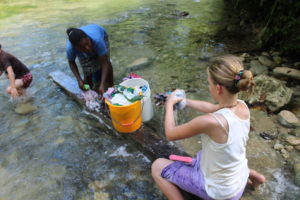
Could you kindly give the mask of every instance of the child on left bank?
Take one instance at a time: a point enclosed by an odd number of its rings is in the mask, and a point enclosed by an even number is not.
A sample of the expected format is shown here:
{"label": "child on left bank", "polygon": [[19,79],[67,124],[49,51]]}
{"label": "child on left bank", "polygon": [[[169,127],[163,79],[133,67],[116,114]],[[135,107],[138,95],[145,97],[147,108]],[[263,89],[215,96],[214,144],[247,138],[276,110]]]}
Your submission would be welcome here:
{"label": "child on left bank", "polygon": [[25,90],[29,87],[32,81],[32,75],[28,68],[20,61],[17,58],[10,54],[2,50],[1,45],[0,43],[0,76],[5,72],[11,84],[7,87],[6,91],[11,97],[15,98],[24,94]]}

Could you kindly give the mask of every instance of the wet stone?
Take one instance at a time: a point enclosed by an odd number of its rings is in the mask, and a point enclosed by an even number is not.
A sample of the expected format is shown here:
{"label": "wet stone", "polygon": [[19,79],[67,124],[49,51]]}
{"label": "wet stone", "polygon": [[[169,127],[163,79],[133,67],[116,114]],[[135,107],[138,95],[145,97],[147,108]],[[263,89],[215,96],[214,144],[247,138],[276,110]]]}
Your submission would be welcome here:
{"label": "wet stone", "polygon": [[109,200],[110,199],[110,195],[108,193],[104,192],[95,192],[94,195],[94,200]]}
{"label": "wet stone", "polygon": [[293,146],[289,145],[288,145],[285,147],[288,152],[290,152],[295,148]]}
{"label": "wet stone", "polygon": [[281,64],[282,62],[282,60],[280,56],[273,56],[273,59],[276,64]]}
{"label": "wet stone", "polygon": [[292,79],[300,80],[300,70],[292,69],[294,68],[284,67],[276,67],[273,71],[274,75],[281,76],[283,75],[284,76],[288,77]]}
{"label": "wet stone", "polygon": [[132,70],[137,70],[142,69],[148,65],[150,64],[150,59],[145,57],[141,58],[134,60],[130,65],[129,63],[128,68],[130,68]]}
{"label": "wet stone", "polygon": [[15,111],[17,114],[21,114],[25,115],[33,112],[37,110],[37,106],[32,105],[29,103],[25,103],[23,104],[18,104],[16,108],[15,107]]}
{"label": "wet stone", "polygon": [[272,61],[266,56],[259,56],[258,59],[260,63],[268,67],[272,67],[275,66],[275,63]]}
{"label": "wet stone", "polygon": [[260,63],[260,62],[256,60],[252,60],[250,63],[250,72],[251,70],[254,74],[255,75],[266,74],[268,72],[268,68]]}
{"label": "wet stone", "polygon": [[270,56],[268,52],[262,52],[261,54],[262,56],[266,56],[266,57]]}
{"label": "wet stone", "polygon": [[294,171],[295,177],[294,181],[296,185],[300,187],[300,163],[296,163],[295,165],[294,163]]}
{"label": "wet stone", "polygon": [[300,138],[300,127],[295,128],[297,129],[292,129],[290,133],[290,134]]}
{"label": "wet stone", "polygon": [[58,145],[64,143],[65,141],[66,140],[62,137],[59,137],[58,139],[54,141],[54,144]]}
{"label": "wet stone", "polygon": [[287,137],[286,138],[286,142],[287,142],[291,145],[295,146],[300,145],[300,138],[293,136],[289,136]]}
{"label": "wet stone", "polygon": [[95,191],[100,190],[108,186],[108,182],[102,181],[100,181],[96,180],[96,181],[89,183],[88,187],[92,190]]}
{"label": "wet stone", "polygon": [[17,121],[16,121],[14,125],[17,127],[25,126],[30,120],[29,118],[25,117],[24,118]]}
{"label": "wet stone", "polygon": [[289,128],[293,128],[300,125],[300,122],[298,118],[291,112],[286,110],[282,110],[278,115],[278,120],[280,123],[280,124]]}
{"label": "wet stone", "polygon": [[284,146],[282,144],[278,143],[277,142],[274,146],[274,149],[277,150],[282,151],[280,150],[284,149]]}
{"label": "wet stone", "polygon": [[264,75],[259,75],[254,78],[256,85],[254,91],[250,96],[244,93],[241,93],[241,99],[243,99],[248,102],[252,104],[258,103],[262,103],[266,105],[270,111],[274,111],[278,110],[289,103],[292,97],[293,92],[290,88],[286,87],[284,83],[281,81],[272,77]]}

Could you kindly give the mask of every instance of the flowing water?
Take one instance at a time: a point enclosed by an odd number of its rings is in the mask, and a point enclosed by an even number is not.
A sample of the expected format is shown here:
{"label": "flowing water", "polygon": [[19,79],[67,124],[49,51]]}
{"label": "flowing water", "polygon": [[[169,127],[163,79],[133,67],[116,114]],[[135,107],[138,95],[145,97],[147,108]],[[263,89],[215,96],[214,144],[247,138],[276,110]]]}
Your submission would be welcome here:
{"label": "flowing water", "polygon": [[[207,88],[205,59],[226,52],[226,46],[212,39],[222,21],[223,0],[93,0],[1,0],[0,5],[0,39],[3,49],[15,55],[29,67],[33,74],[33,82],[29,92],[33,97],[25,104],[11,101],[5,93],[5,87],[8,83],[4,76],[0,77],[0,120],[0,200],[41,199],[45,200],[64,199],[165,199],[157,189],[150,175],[151,158],[133,143],[121,137],[109,128],[95,120],[48,78],[50,71],[61,70],[72,76],[65,55],[66,29],[71,26],[76,27],[90,23],[96,23],[106,28],[110,38],[111,52],[116,82],[118,82],[132,70],[128,65],[138,58],[147,58],[152,64],[134,71],[150,83],[152,94],[178,88],[185,89],[189,97],[210,100]],[[155,117],[153,122],[162,127],[162,115],[163,109],[155,108]],[[195,116],[194,112],[186,111],[182,120]],[[181,16],[180,11],[189,11],[189,16]],[[163,135],[162,128],[159,134]]]}

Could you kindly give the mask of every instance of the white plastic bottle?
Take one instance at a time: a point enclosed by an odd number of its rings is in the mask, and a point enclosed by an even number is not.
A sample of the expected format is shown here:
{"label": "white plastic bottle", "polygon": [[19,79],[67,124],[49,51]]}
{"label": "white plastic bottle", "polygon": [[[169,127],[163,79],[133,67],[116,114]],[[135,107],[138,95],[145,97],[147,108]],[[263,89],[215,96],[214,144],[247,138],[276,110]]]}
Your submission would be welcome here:
{"label": "white plastic bottle", "polygon": [[186,104],[186,95],[184,90],[180,89],[175,91],[177,92],[175,93],[176,97],[183,98],[183,100],[179,102],[174,105],[174,110],[181,110],[185,108]]}

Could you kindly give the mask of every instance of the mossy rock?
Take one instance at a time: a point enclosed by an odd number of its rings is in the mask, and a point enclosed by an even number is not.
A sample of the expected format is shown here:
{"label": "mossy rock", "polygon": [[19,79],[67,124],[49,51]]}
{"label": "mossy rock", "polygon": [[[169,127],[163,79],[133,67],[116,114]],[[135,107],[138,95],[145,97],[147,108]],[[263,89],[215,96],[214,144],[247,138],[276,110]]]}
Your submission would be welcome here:
{"label": "mossy rock", "polygon": [[254,91],[251,95],[249,95],[245,93],[241,93],[241,99],[243,99],[251,104],[265,104],[269,110],[273,112],[278,110],[289,103],[292,97],[293,91],[293,90],[285,86],[285,84],[281,81],[275,78],[267,76],[268,75],[259,75],[261,76],[256,76],[254,79],[256,83],[256,85]]}

